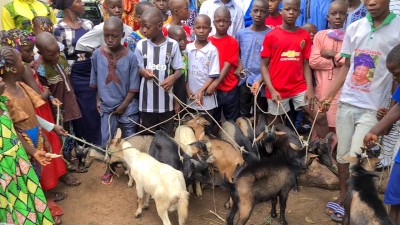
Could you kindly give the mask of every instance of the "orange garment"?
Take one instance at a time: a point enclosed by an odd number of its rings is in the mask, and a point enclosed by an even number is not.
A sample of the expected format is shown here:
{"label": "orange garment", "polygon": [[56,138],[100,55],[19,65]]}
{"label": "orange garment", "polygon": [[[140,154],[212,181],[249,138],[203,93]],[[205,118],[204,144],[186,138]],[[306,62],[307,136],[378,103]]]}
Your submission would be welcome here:
{"label": "orange garment", "polygon": [[[315,35],[314,39],[314,43],[309,60],[310,67],[314,69],[314,73],[316,81],[315,94],[317,98],[321,98],[327,94],[334,84],[336,79],[338,79],[339,71],[345,60],[340,57],[340,52],[342,45],[342,41],[335,40],[327,36],[329,29],[320,31]],[[338,102],[340,90],[338,92],[331,103],[330,107],[326,114],[327,116],[329,127],[336,127],[336,114],[338,107]],[[321,56],[320,52],[325,49],[332,50],[338,52],[334,58],[335,64],[332,59],[328,59]]]}

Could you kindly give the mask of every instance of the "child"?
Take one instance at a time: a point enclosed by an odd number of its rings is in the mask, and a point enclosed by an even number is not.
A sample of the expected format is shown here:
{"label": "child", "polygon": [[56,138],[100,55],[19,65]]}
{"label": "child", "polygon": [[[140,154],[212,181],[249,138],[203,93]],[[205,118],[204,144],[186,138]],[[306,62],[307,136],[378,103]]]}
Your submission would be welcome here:
{"label": "child", "polygon": [[[138,109],[138,102],[135,96],[139,91],[139,78],[137,74],[137,66],[135,54],[120,44],[123,34],[123,23],[118,17],[111,17],[104,23],[104,37],[106,42],[106,46],[102,46],[94,51],[92,58],[92,65],[90,86],[97,89],[98,97],[97,103],[101,118],[101,124],[102,146],[106,147],[109,141],[114,138],[117,130],[117,126],[121,127],[123,138],[131,136],[136,132],[137,126],[131,121],[139,122]],[[112,174],[108,168],[106,173],[102,178],[102,184],[109,185],[112,181]]]}
{"label": "child", "polygon": [[[195,19],[194,26],[194,31],[197,39],[194,42],[187,45],[188,63],[189,74],[188,75],[188,79],[186,86],[189,108],[199,111],[207,110],[212,115],[214,110],[218,105],[216,95],[215,93],[206,94],[206,91],[210,85],[219,75],[220,71],[218,51],[207,39],[212,29],[210,18],[206,15],[199,14]],[[204,117],[212,124],[212,118],[207,115]],[[210,127],[206,127],[208,132],[210,131]]]}
{"label": "child", "polygon": [[169,0],[152,0],[152,2],[156,8],[160,10],[162,12],[163,18],[163,24],[169,24],[172,18],[170,10],[169,12],[168,4]]}
{"label": "child", "polygon": [[[233,0],[207,0],[202,3],[199,13],[200,14],[204,14],[210,17],[210,18],[214,18],[214,14],[217,8],[221,6],[225,6],[229,9],[231,17],[231,21],[227,21],[223,23],[230,23],[230,25],[227,33],[231,36],[235,37],[237,31],[244,28],[244,13],[243,11],[237,3]],[[214,23],[212,25],[213,29],[212,30],[211,35],[215,35],[216,31]]]}
{"label": "child", "polygon": [[[182,59],[185,65],[183,69],[181,71],[181,76],[174,84],[174,93],[179,99],[181,101],[185,103],[186,101],[186,91],[185,84],[186,86],[187,76],[188,64],[186,48],[187,44],[186,32],[185,31],[181,26],[175,25],[173,25],[169,27],[168,32],[168,36],[179,43],[179,48],[181,52],[182,56]],[[180,105],[174,98],[174,108],[175,114],[179,113],[180,109]]]}
{"label": "child", "polygon": [[[313,42],[315,34],[317,33],[317,29],[315,25],[311,23],[308,23],[304,24],[301,28],[307,31],[310,35],[311,41]],[[326,15],[329,16],[329,15],[330,14]]]}
{"label": "child", "polygon": [[[103,32],[104,22],[96,26],[91,30],[81,37],[78,41],[76,45],[76,50],[81,51],[89,52],[91,53],[97,48],[105,45],[105,42]],[[105,10],[110,17],[114,16],[120,18],[122,17],[123,7],[122,0],[105,0],[106,6]],[[121,44],[124,44],[125,38],[129,36],[133,32],[132,28],[124,24],[124,38],[121,40]]]}
{"label": "child", "polygon": [[[33,31],[33,33],[36,37],[39,33],[43,32],[47,32],[53,34],[53,24],[51,20],[47,17],[43,16],[37,16],[32,19]],[[60,51],[64,56],[64,52],[65,47],[62,43],[57,41],[58,44],[60,49]],[[39,57],[39,54],[36,52],[38,51],[35,45],[34,52],[34,58],[35,62]]]}
{"label": "child", "polygon": [[[125,42],[124,46],[125,46],[134,53],[138,42],[142,39],[145,38],[141,32],[142,26],[140,26],[140,28],[138,30],[134,31],[129,35],[125,38]],[[141,24],[141,19],[140,21],[141,16],[145,10],[151,7],[155,7],[154,6],[151,2],[147,1],[143,1],[136,4],[135,9],[136,14],[135,15],[139,24]]]}
{"label": "child", "polygon": [[[399,190],[400,182],[400,151],[398,150],[394,160],[393,166],[388,183],[384,197],[384,203],[390,205],[391,205],[390,214],[395,224],[400,224],[400,194]],[[378,140],[378,135],[382,135],[386,129],[390,129],[390,128],[396,121],[400,119],[400,85],[395,92],[392,97],[393,100],[397,102],[383,118],[373,127],[370,130],[365,136],[363,141],[365,146],[371,147],[375,145]],[[396,45],[390,52],[387,57],[386,64],[387,69],[393,74],[393,77],[397,82],[400,78],[400,69],[399,65],[400,61],[400,45]]]}
{"label": "child", "polygon": [[359,0],[349,0],[348,3],[348,13],[346,21],[344,25],[344,28],[346,28],[352,23],[360,19],[365,17],[368,12],[367,9],[363,3]]}
{"label": "child", "polygon": [[[143,33],[147,39],[142,39],[138,44],[135,53],[139,66],[139,74],[141,77],[139,104],[139,110],[141,114],[142,125],[148,128],[160,123],[162,123],[156,127],[151,130],[160,129],[166,132],[167,134],[172,135],[173,131],[173,120],[167,120],[174,116],[173,105],[173,97],[170,91],[173,87],[174,83],[181,75],[181,69],[185,67],[179,49],[179,45],[176,41],[164,36],[162,32],[163,18],[161,11],[156,8],[149,8],[141,16],[142,29]],[[175,70],[172,74],[168,73],[171,69]]]}
{"label": "child", "polygon": [[[268,101],[268,108],[269,114],[271,120],[280,121],[280,118],[275,116],[284,114],[283,107],[286,112],[290,110],[289,100],[292,100],[295,110],[302,109],[313,118],[316,116],[317,110],[313,110],[314,104],[314,95],[311,76],[311,71],[308,62],[311,49],[311,41],[309,33],[295,25],[295,19],[299,16],[300,4],[300,0],[283,0],[282,14],[283,24],[270,32],[265,37],[261,54],[261,72],[267,88],[266,93]],[[315,125],[317,135],[321,138],[325,138],[329,131],[327,125],[325,113],[319,113]]]}
{"label": "child", "polygon": [[272,29],[273,29],[281,25],[282,23],[282,16],[279,11],[279,5],[281,2],[281,0],[269,0],[269,8],[268,6],[269,15],[265,20],[265,25]]}
{"label": "child", "polygon": [[[239,82],[240,102],[240,116],[251,117],[251,109],[253,105],[253,97],[257,92],[262,81],[262,78],[260,74],[260,62],[261,60],[259,56],[261,51],[263,41],[266,34],[271,31],[264,23],[265,19],[268,15],[268,11],[266,9],[268,5],[268,0],[254,0],[250,13],[253,22],[251,26],[241,30],[236,34],[236,38],[239,44],[240,52],[240,62],[235,74],[239,75],[242,71],[249,76],[245,79]],[[264,107],[268,105],[265,97],[257,96],[257,102],[260,107]],[[247,84],[252,87],[251,88],[247,88]],[[260,95],[263,94],[261,90]]]}
{"label": "child", "polygon": [[169,23],[164,23],[163,30],[163,34],[168,37],[168,31],[169,27],[173,25],[177,25],[182,26],[182,27],[186,33],[187,41],[188,43],[193,42],[194,38],[193,37],[192,29],[187,25],[181,22],[181,21],[186,20],[189,16],[188,4],[187,0],[172,0],[169,2],[169,6],[172,15],[171,20]]}
{"label": "child", "polygon": [[53,35],[47,32],[43,32],[36,36],[36,46],[38,49],[40,55],[39,59],[35,62],[33,67],[44,85],[48,86],[51,94],[60,100],[63,104],[61,105],[62,119],[64,123],[80,118],[81,114],[76,99],[74,92],[70,83],[70,67],[66,59],[60,55],[59,47],[55,38]]}
{"label": "child", "polygon": [[[344,62],[344,59],[340,57],[340,51],[344,36],[344,32],[343,25],[346,19],[347,11],[347,6],[345,2],[341,0],[337,0],[332,2],[329,8],[327,19],[330,25],[331,29],[319,31],[315,36],[310,57],[310,66],[314,71],[314,76],[316,81],[315,92],[317,99],[322,98],[338,78],[340,69]],[[328,124],[331,131],[335,132],[336,122],[336,116],[338,99],[339,95],[337,94],[333,100],[330,110],[326,112]],[[335,146],[337,142],[335,134],[334,141],[331,142],[331,146]]]}
{"label": "child", "polygon": [[[332,100],[341,87],[342,88],[339,100],[339,107],[336,118],[336,131],[338,138],[337,155],[340,189],[340,196],[335,202],[342,206],[348,189],[347,181],[349,177],[349,163],[342,157],[353,156],[361,153],[361,149],[363,142],[362,138],[377,122],[376,113],[380,107],[386,107],[389,101],[390,96],[390,92],[393,82],[392,76],[385,66],[386,57],[390,50],[400,43],[400,33],[392,30],[397,30],[400,25],[400,18],[389,11],[389,0],[364,0],[364,3],[369,12],[366,17],[351,24],[346,30],[346,32],[341,50],[341,56],[345,58],[345,62],[341,69],[337,80],[330,90],[320,100],[323,105],[322,110],[327,110]],[[341,221],[344,215],[342,207],[339,207],[331,217],[336,221]],[[353,80],[364,81],[360,85],[356,84]],[[372,64],[369,58],[373,59]],[[364,73],[368,67],[367,73]],[[364,84],[365,80],[369,81]]]}
{"label": "child", "polygon": [[[42,170],[41,165],[45,165],[49,163],[49,160],[44,155],[43,151],[46,150],[50,152],[52,151],[47,139],[42,133],[38,120],[35,115],[34,109],[44,104],[44,102],[39,95],[28,86],[21,82],[17,82],[20,76],[25,72],[25,68],[22,63],[20,54],[14,49],[7,47],[1,47],[0,51],[1,53],[0,74],[4,81],[7,87],[4,94],[8,99],[5,103],[2,96],[3,102],[9,110],[9,114],[13,122],[19,138],[26,151],[35,158],[31,160],[32,164],[37,176],[40,178],[42,174]],[[50,211],[46,208],[47,213],[46,219],[42,217],[37,219],[46,221],[50,223],[52,219],[50,215]],[[61,215],[52,213],[57,224],[61,222]],[[46,201],[43,193],[39,192],[40,196],[41,202],[45,203]],[[21,164],[29,167],[30,163],[24,160]],[[5,129],[2,134],[6,136],[7,133]],[[34,176],[33,171],[31,171],[30,176]],[[22,198],[22,202],[27,203]],[[17,143],[14,139],[13,144]]]}
{"label": "child", "polygon": [[[237,41],[232,37],[227,34],[228,29],[231,24],[231,18],[229,10],[225,6],[221,6],[214,12],[214,20],[213,22],[217,33],[209,38],[209,41],[218,49],[219,55],[220,68],[221,68],[219,77],[214,80],[206,90],[206,95],[212,95],[217,89],[217,96],[218,106],[214,111],[213,117],[219,122],[221,118],[221,113],[223,113],[226,120],[236,121],[240,114],[239,103],[239,95],[238,78],[234,73],[234,72],[238,65],[239,61],[239,46]],[[224,22],[228,20],[228,23]]]}

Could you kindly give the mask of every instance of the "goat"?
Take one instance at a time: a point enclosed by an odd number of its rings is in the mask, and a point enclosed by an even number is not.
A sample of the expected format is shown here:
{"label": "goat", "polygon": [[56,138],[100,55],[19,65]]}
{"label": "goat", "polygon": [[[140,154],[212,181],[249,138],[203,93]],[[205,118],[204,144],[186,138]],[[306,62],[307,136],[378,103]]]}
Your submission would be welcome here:
{"label": "goat", "polygon": [[254,139],[254,130],[252,126],[251,121],[249,118],[245,117],[239,117],[236,121],[236,123],[239,127],[245,137],[252,143]]}
{"label": "goat", "polygon": [[331,149],[331,147],[330,142],[334,133],[330,131],[324,139],[315,140],[309,143],[309,152],[318,155],[317,159],[319,160],[321,164],[330,167],[332,166]]}
{"label": "goat", "polygon": [[252,146],[252,141],[249,141],[249,140],[242,132],[239,126],[235,123],[231,121],[227,121],[222,124],[222,126],[223,132],[221,129],[220,133],[220,137],[221,139],[230,143],[238,150],[241,150],[236,146],[238,145],[245,148],[244,149],[248,152],[243,154],[244,160],[248,163],[255,162],[253,161],[258,161],[260,158],[258,151],[254,150]]}
{"label": "goat", "polygon": [[[279,197],[280,211],[280,223],[287,225],[285,214],[286,204],[289,192],[294,188],[297,189],[297,176],[302,168],[306,166],[308,162],[305,162],[305,147],[299,153],[299,157],[288,157],[284,155],[277,157],[264,158],[257,162],[247,165],[242,169],[240,170],[235,178],[234,183],[230,185],[230,194],[233,200],[233,204],[227,218],[227,224],[232,225],[236,213],[239,209],[239,219],[237,224],[244,225],[248,220],[255,205],[259,203],[271,200],[272,207],[270,213],[273,218],[277,217],[276,209],[277,197]],[[307,161],[316,156],[309,153]]]}
{"label": "goat", "polygon": [[[149,153],[153,157],[160,162],[167,164],[171,166],[175,169],[182,171],[184,176],[185,182],[188,186],[189,185],[195,184],[196,179],[199,181],[203,181],[208,178],[201,176],[208,173],[204,173],[209,170],[206,162],[204,158],[208,156],[207,148],[205,144],[201,142],[196,141],[188,145],[187,144],[187,149],[190,149],[191,155],[195,155],[199,157],[199,162],[194,159],[183,151],[181,147],[171,138],[163,131],[157,131],[155,136],[150,146]],[[196,185],[196,194],[201,195],[201,190],[197,190],[200,186],[200,184]]]}
{"label": "goat", "polygon": [[349,191],[344,201],[345,215],[343,219],[343,224],[348,225],[393,225],[393,224],[388,215],[382,202],[379,198],[376,182],[378,175],[373,172],[380,159],[378,159],[379,153],[375,154],[371,149],[363,149],[362,155],[358,155],[357,158],[347,157],[348,161],[357,162],[353,167],[352,165],[351,175],[349,181]]}
{"label": "goat", "polygon": [[[129,165],[125,161],[123,157],[123,151],[116,151],[108,155],[106,163],[108,163],[112,169],[115,169],[115,165],[122,164],[124,168],[126,174],[128,175],[129,179],[128,183],[128,187],[133,187],[133,180],[129,172]],[[142,152],[147,153],[149,152],[150,145],[153,139],[153,135],[137,135],[126,139],[125,141],[132,145],[134,148]],[[92,147],[87,147],[82,151],[85,156],[85,166],[88,167],[94,161],[92,160],[104,161],[106,157],[105,156],[105,152]]]}
{"label": "goat", "polygon": [[188,199],[189,193],[187,192],[182,172],[177,170],[166,164],[159,162],[151,156],[136,149],[129,143],[122,140],[117,140],[113,139],[108,147],[114,151],[123,150],[123,157],[130,167],[130,173],[135,181],[138,200],[138,206],[134,217],[139,217],[144,209],[148,208],[150,195],[154,198],[158,214],[164,225],[171,225],[168,215],[168,211],[178,210],[178,215],[179,225],[183,225],[184,224],[188,214]]}

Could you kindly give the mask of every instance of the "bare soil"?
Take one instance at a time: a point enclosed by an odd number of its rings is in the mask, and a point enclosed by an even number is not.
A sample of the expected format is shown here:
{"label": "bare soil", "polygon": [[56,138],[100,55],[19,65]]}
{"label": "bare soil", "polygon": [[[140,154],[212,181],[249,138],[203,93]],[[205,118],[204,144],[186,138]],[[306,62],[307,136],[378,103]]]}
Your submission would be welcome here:
{"label": "bare soil", "polygon": [[[137,219],[133,216],[136,209],[136,192],[135,188],[127,188],[128,177],[123,174],[122,170],[116,170],[120,175],[119,177],[115,176],[112,184],[108,186],[101,185],[100,178],[105,171],[105,165],[96,161],[90,168],[88,173],[78,174],[73,174],[83,183],[77,187],[68,187],[60,183],[54,191],[63,191],[68,192],[69,197],[59,203],[64,212],[63,221],[63,225],[157,225],[162,223],[157,214],[154,201],[151,200],[149,209],[145,210],[142,214],[141,218]],[[324,212],[324,207],[326,202],[334,200],[338,195],[338,191],[330,191],[322,189],[307,187],[301,187],[301,192],[296,192],[292,191],[289,197],[286,216],[287,220],[290,225],[305,225],[309,224],[324,225],[336,225]],[[214,210],[214,205],[219,215],[225,220],[228,212],[223,206],[228,198],[228,190],[220,188],[215,188],[214,194],[215,198],[213,196],[213,190],[210,188],[203,190],[203,196],[199,198],[191,196],[189,206],[189,214],[186,225],[208,225],[227,224],[209,212]],[[250,219],[247,224],[252,225],[265,225],[280,224],[278,219],[271,219],[269,214],[270,208],[270,203],[268,202],[256,206]],[[169,214],[172,224],[178,224],[176,211]]]}

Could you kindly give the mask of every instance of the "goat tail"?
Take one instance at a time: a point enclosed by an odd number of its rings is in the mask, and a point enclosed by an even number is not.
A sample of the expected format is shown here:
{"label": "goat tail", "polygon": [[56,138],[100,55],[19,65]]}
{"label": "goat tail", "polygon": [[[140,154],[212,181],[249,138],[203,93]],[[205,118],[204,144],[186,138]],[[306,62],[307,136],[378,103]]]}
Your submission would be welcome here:
{"label": "goat tail", "polygon": [[185,223],[185,221],[188,215],[189,196],[189,194],[187,191],[183,191],[179,198],[178,202],[178,206],[177,208],[179,220],[179,225],[184,225]]}

